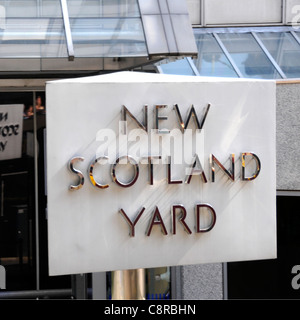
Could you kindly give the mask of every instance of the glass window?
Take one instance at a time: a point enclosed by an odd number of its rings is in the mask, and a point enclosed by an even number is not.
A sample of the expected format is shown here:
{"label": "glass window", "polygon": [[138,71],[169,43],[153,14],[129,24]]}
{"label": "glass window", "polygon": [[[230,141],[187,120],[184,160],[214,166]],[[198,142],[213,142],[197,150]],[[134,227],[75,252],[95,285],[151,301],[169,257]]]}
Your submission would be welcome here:
{"label": "glass window", "polygon": [[171,62],[161,64],[160,67],[165,74],[184,75],[195,76],[195,74],[191,67],[191,66],[186,58],[182,59]]}
{"label": "glass window", "polygon": [[290,33],[286,32],[282,33],[282,32],[269,32],[265,33],[256,33],[260,38],[269,52],[288,78],[300,78],[300,46],[295,39]]}
{"label": "glass window", "polygon": [[107,17],[105,18],[114,17],[140,17],[139,6],[138,8],[137,0],[90,0],[68,0],[68,9],[70,18],[83,17],[81,18],[92,17]]}
{"label": "glass window", "polygon": [[[34,223],[35,202],[34,195],[34,174],[33,141],[34,137],[33,132],[33,121],[32,114],[28,111],[32,109],[33,101],[33,94],[30,92],[1,92],[0,99],[0,122],[1,126],[0,141],[0,190],[1,194],[0,201],[0,265],[4,266],[6,270],[6,290],[35,289],[35,259],[34,250],[35,246]],[[7,135],[7,127],[11,127],[12,131]]]}
{"label": "glass window", "polygon": [[159,268],[152,268],[146,269],[147,278],[146,276],[147,282],[146,299],[149,300],[163,300],[170,299],[171,297],[171,275],[170,277],[171,268],[169,267],[163,267]]}
{"label": "glass window", "polygon": [[[135,57],[148,56],[140,13],[137,0],[69,0],[67,3],[75,54],[76,57]],[[0,58],[67,58],[68,55],[60,0],[42,0],[0,1]]]}
{"label": "glass window", "polygon": [[61,17],[61,13],[60,0],[9,0],[11,1],[4,0],[0,0],[0,11],[3,18],[3,12],[6,17],[30,18],[35,17],[33,18],[50,17]]}
{"label": "glass window", "polygon": [[[45,213],[47,205],[45,165],[45,133],[46,121],[45,116],[46,110],[45,91],[31,92],[27,91],[21,92],[1,92],[0,91],[0,263],[6,270],[6,290],[13,291],[36,290],[38,285],[37,280],[38,278],[40,289],[63,289],[71,287],[70,276],[49,277],[48,270],[47,218]],[[39,250],[37,255],[37,242]],[[70,298],[70,293],[65,295]],[[38,219],[35,218],[38,211]],[[34,107],[37,112],[34,114]],[[5,290],[0,293],[5,294]]]}
{"label": "glass window", "polygon": [[235,63],[245,78],[250,78],[273,79],[277,79],[281,78],[281,77],[275,68],[250,33],[223,33],[218,35],[228,51],[232,57]]}
{"label": "glass window", "polygon": [[133,56],[135,57],[148,55],[138,5],[136,0],[128,0],[124,1],[118,0],[89,0],[85,1],[77,0],[68,0],[68,6],[73,43],[76,57],[116,57]]}
{"label": "glass window", "polygon": [[66,47],[64,30],[59,1],[29,1],[0,1],[0,58],[17,58],[24,57],[29,58],[52,57],[68,57]]}
{"label": "glass window", "polygon": [[76,57],[101,57],[146,56],[148,55],[143,30],[141,20],[140,18],[132,18],[128,19],[124,18],[113,18],[107,19],[103,18],[79,18],[77,19],[70,19],[72,36],[75,54]]}
{"label": "glass window", "polygon": [[237,77],[237,75],[229,61],[223,52],[215,39],[212,34],[195,34],[196,41],[198,50],[198,59],[194,62],[201,76],[231,77]]}

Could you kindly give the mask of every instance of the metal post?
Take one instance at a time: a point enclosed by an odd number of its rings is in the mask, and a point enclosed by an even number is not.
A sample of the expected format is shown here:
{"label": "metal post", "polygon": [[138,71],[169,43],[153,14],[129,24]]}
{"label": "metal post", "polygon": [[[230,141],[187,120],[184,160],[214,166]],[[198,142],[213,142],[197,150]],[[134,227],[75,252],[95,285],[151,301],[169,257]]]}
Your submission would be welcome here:
{"label": "metal post", "polygon": [[282,24],[285,25],[287,24],[287,2],[286,0],[282,0]]}
{"label": "metal post", "polygon": [[223,263],[222,265],[223,269],[222,268],[223,274],[223,298],[224,300],[228,300],[228,274],[227,263]]}
{"label": "metal post", "polygon": [[181,266],[173,266],[175,267],[171,267],[171,295],[172,299],[177,300],[182,299],[182,273]]}
{"label": "metal post", "polygon": [[112,271],[112,300],[128,300],[132,299],[137,300],[145,300],[146,291],[145,274],[145,269],[137,269],[133,270]]}
{"label": "metal post", "polygon": [[290,32],[294,38],[298,43],[300,46],[300,39],[296,33],[294,32],[296,31],[290,31]]}
{"label": "metal post", "polygon": [[192,59],[191,57],[187,57],[187,60],[189,64],[195,75],[196,76],[200,76],[200,74],[197,68],[192,60]]}
{"label": "metal post", "polygon": [[39,212],[38,191],[38,151],[37,130],[37,124],[36,103],[36,92],[33,92],[33,109],[34,113],[33,118],[34,132],[34,177],[35,185],[34,183],[35,195],[35,238],[36,260],[36,290],[40,290],[40,281],[39,276],[40,278],[39,257]]}
{"label": "metal post", "polygon": [[266,48],[263,43],[255,32],[251,32],[252,36],[253,36],[257,43],[265,54],[277,71],[283,79],[285,79],[287,78],[283,71],[282,70],[275,60]]}
{"label": "metal post", "polygon": [[217,33],[213,33],[213,35],[220,47],[223,52],[230,63],[234,70],[238,76],[239,78],[243,78],[243,75],[235,63],[225,46],[219,37]]}
{"label": "metal post", "polygon": [[87,299],[87,275],[85,274],[75,274],[77,275],[72,275],[71,280],[72,278],[72,295],[75,299],[79,299],[84,300],[82,299]]}
{"label": "metal post", "polygon": [[106,298],[106,272],[98,272],[92,274],[92,296],[94,300],[98,299],[105,300]]}
{"label": "metal post", "polygon": [[[45,290],[36,290],[14,291],[0,291],[0,299],[38,299],[61,298],[65,298],[69,299],[70,298],[72,294],[71,289],[49,289]],[[4,289],[6,288],[1,288]]]}
{"label": "metal post", "polygon": [[205,16],[205,5],[204,1],[206,0],[201,0],[200,5],[200,24],[202,27],[206,25]]}
{"label": "metal post", "polygon": [[74,50],[72,37],[70,23],[68,9],[66,0],[61,0],[60,3],[61,3],[62,13],[64,25],[66,39],[69,61],[73,61],[74,59]]}

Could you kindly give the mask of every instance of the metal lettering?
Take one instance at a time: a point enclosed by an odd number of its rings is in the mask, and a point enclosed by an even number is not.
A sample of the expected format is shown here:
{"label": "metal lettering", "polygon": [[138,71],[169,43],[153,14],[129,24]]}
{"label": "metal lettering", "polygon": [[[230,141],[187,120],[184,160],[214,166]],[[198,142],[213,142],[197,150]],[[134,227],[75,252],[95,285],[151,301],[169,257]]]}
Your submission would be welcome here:
{"label": "metal lettering", "polygon": [[[120,186],[126,188],[126,187],[130,187],[137,181],[139,174],[139,168],[138,164],[134,159],[134,158],[128,155],[129,156],[122,156],[116,159],[116,161],[111,167],[111,173],[113,181]],[[134,175],[131,181],[127,183],[123,182],[122,182],[117,178],[116,173],[116,166],[119,164],[120,160],[124,159],[126,158],[128,162],[132,164],[134,167]]]}
{"label": "metal lettering", "polygon": [[136,236],[135,235],[135,226],[138,221],[142,215],[145,209],[144,206],[140,211],[136,217],[133,222],[132,222],[123,209],[119,209],[121,210],[119,211],[125,219],[127,223],[128,223],[130,228],[130,233],[128,234],[132,237]]}
{"label": "metal lettering", "polygon": [[159,129],[159,121],[166,120],[169,118],[166,116],[159,116],[159,110],[163,108],[165,108],[168,106],[166,105],[156,105],[155,122],[156,127],[154,128],[158,130],[156,131],[160,134],[170,133],[171,132],[167,129]]}
{"label": "metal lettering", "polygon": [[184,124],[179,108],[177,104],[175,104],[174,107],[175,113],[176,111],[177,119],[178,119],[181,131],[184,132],[187,128],[191,119],[192,118],[193,118],[197,129],[202,129],[203,127],[207,116],[211,105],[209,103],[207,106],[205,110],[204,115],[201,121],[201,124],[198,118],[195,110],[194,105],[192,105],[189,111],[188,116],[186,120],[185,124]]}
{"label": "metal lettering", "polygon": [[[257,155],[251,152],[241,153],[242,169],[242,175],[241,179],[244,181],[250,181],[256,179],[259,174],[261,169],[261,165],[260,160]],[[246,177],[245,174],[245,169],[246,165],[245,162],[245,158],[248,156],[250,156],[255,160],[256,164],[256,169],[254,173],[250,176]]]}
{"label": "metal lettering", "polygon": [[98,163],[103,159],[107,161],[109,158],[106,156],[102,156],[97,158],[90,163],[88,170],[89,178],[92,184],[96,187],[101,189],[105,189],[109,187],[108,183],[107,185],[106,183],[105,185],[101,184],[95,180],[93,173],[95,165]]}
{"label": "metal lettering", "polygon": [[211,178],[212,182],[215,182],[215,162],[223,172],[233,181],[235,180],[235,176],[234,172],[235,164],[234,162],[235,156],[234,154],[231,154],[231,169],[230,171],[226,169],[216,157],[212,154],[211,153],[210,158],[211,174]]}
{"label": "metal lettering", "polygon": [[171,169],[171,158],[172,157],[168,156],[167,172],[168,182],[168,184],[181,184],[182,182],[182,180],[172,180]]}
{"label": "metal lettering", "polygon": [[84,177],[81,171],[78,170],[74,168],[74,163],[78,161],[84,161],[84,158],[82,157],[74,157],[69,161],[68,166],[69,170],[77,175],[79,179],[79,183],[76,185],[71,185],[69,186],[69,190],[78,190],[83,187],[84,183]]}
{"label": "metal lettering", "polygon": [[200,129],[203,129],[204,124],[209,111],[211,105],[209,104],[208,104],[205,111],[204,115],[201,122]]}
{"label": "metal lettering", "polygon": [[[127,108],[124,104],[122,110],[122,119],[123,121],[127,121],[127,118],[126,116],[127,114],[132,118],[130,119],[134,120],[139,127],[147,132],[148,130],[148,106],[146,105],[144,105],[144,124],[143,124],[139,121],[133,115]],[[124,126],[123,131],[124,134],[126,134],[126,126]]]}
{"label": "metal lettering", "polygon": [[172,234],[176,235],[176,211],[180,211],[181,213],[181,215],[178,220],[182,225],[184,229],[188,234],[192,234],[192,232],[186,223],[185,220],[187,213],[185,207],[181,204],[176,204],[172,206]]}
{"label": "metal lettering", "polygon": [[142,157],[148,160],[149,176],[149,181],[150,185],[153,185],[154,181],[154,174],[153,170],[154,172],[153,164],[154,166],[153,160],[157,159],[161,159],[161,156],[150,156],[146,157]]}
{"label": "metal lettering", "polygon": [[175,103],[174,108],[175,111],[179,122],[180,128],[182,132],[183,133],[185,129],[185,125],[182,118],[179,108],[177,104],[176,105]]}
{"label": "metal lettering", "polygon": [[[214,226],[216,222],[216,215],[215,211],[211,205],[207,204],[197,204],[195,208],[196,210],[196,232],[199,233],[209,232]],[[211,215],[211,222],[209,226],[204,228],[201,228],[200,225],[200,209],[203,208],[207,208]]]}
{"label": "metal lettering", "polygon": [[196,153],[193,159],[192,164],[189,170],[190,171],[188,175],[187,175],[185,179],[185,183],[189,184],[193,175],[200,175],[204,183],[207,183],[207,179],[203,170],[201,163],[197,154]]}
{"label": "metal lettering", "polygon": [[146,234],[148,235],[146,236],[150,236],[152,229],[153,226],[155,225],[159,225],[161,226],[161,230],[164,235],[166,235],[168,234],[165,226],[159,211],[158,207],[156,206],[150,223],[149,226],[148,230]]}

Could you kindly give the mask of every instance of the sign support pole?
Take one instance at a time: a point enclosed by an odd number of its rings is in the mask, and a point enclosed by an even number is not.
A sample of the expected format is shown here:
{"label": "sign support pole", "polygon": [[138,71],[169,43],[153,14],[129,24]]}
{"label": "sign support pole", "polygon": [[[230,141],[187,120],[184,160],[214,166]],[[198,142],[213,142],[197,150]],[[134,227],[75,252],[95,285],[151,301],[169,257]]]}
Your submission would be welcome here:
{"label": "sign support pole", "polygon": [[130,270],[112,271],[112,300],[128,300],[132,299],[137,300],[145,300],[146,293],[145,274],[145,269],[133,269],[135,270]]}
{"label": "sign support pole", "polygon": [[75,299],[79,299],[83,300],[87,299],[87,275],[85,274],[75,274],[77,275],[72,275],[71,282],[72,280],[72,295]]}

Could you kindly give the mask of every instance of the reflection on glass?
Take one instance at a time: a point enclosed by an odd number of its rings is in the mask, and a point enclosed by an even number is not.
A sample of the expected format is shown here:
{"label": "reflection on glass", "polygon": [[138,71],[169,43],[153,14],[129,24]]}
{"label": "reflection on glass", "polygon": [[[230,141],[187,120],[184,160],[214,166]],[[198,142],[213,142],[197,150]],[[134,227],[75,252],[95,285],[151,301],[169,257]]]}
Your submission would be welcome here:
{"label": "reflection on glass", "polygon": [[25,57],[29,58],[52,57],[67,57],[63,21],[62,23],[60,4],[58,0],[50,1],[35,1],[28,0],[24,1],[0,1],[0,58],[16,58]]}
{"label": "reflection on glass", "polygon": [[[33,104],[33,94],[30,92],[2,92],[0,96],[0,104],[1,108],[0,121],[0,126],[5,127],[5,123],[12,124],[16,123],[17,118],[22,119],[22,130],[18,130],[17,141],[13,136],[7,137],[1,136],[0,146],[5,142],[5,148],[0,150],[0,261],[0,265],[4,266],[6,270],[6,290],[18,290],[33,289],[35,284],[34,275],[35,262],[34,261],[34,235],[33,231],[34,201],[34,187],[33,130],[33,119],[29,119],[23,118],[23,110]],[[16,151],[14,157],[7,157],[8,153],[10,154],[8,147],[13,147]],[[22,107],[14,109],[14,105],[19,105]],[[6,113],[4,110],[9,111],[6,119]]]}
{"label": "reflection on glass", "polygon": [[140,18],[112,18],[108,19],[102,18],[72,18],[70,19],[73,44],[74,42],[75,57],[110,57],[135,56],[135,57],[147,55],[146,45],[141,20]]}
{"label": "reflection on glass", "polygon": [[278,33],[272,32],[266,33],[257,33],[260,38],[274,59],[281,68],[285,74],[289,78],[300,78],[300,46],[294,38],[289,32],[282,32]]}
{"label": "reflection on glass", "polygon": [[238,77],[232,66],[228,60],[215,39],[212,34],[195,34],[195,37],[198,50],[198,59],[194,62],[201,76],[231,77]]}
{"label": "reflection on glass", "polygon": [[[45,114],[45,109],[44,102],[45,98],[44,100],[41,95],[38,95],[36,98],[35,106],[37,115],[38,114]],[[24,106],[24,110],[23,117],[27,119],[33,117],[34,113],[34,107],[32,103],[28,104],[25,104]]]}
{"label": "reflection on glass", "polygon": [[186,57],[185,59],[182,59],[171,62],[161,64],[160,66],[163,72],[163,73],[168,74],[181,75],[185,75],[194,76],[195,74],[190,65]]}
{"label": "reflection on glass", "polygon": [[[43,231],[47,230],[47,220],[45,216],[47,203],[45,173],[45,124],[45,92],[22,92],[10,91],[0,93],[0,105],[2,110],[0,114],[0,125],[16,124],[16,114],[21,119],[22,123],[15,132],[20,139],[11,143],[13,136],[0,137],[0,149],[2,145],[1,142],[5,144],[5,150],[0,150],[0,264],[6,268],[6,290],[13,291],[36,290],[37,275],[44,289],[55,288],[71,288],[70,276],[49,277],[47,260],[48,252],[47,234]],[[21,151],[20,156],[7,157],[8,146]],[[37,110],[34,116],[28,117],[25,112],[34,106]],[[39,214],[38,225],[36,218],[36,197],[38,197],[38,210]],[[21,106],[14,111],[13,118],[10,112],[14,105]],[[40,249],[38,257],[36,255],[36,239]],[[39,274],[36,267],[38,263],[39,267]],[[37,155],[37,163],[33,160]],[[19,1],[6,1],[12,3]]]}
{"label": "reflection on glass", "polygon": [[89,0],[85,1],[73,0],[68,0],[68,6],[72,36],[74,44],[75,56],[80,57],[112,57],[133,56],[135,57],[147,55],[147,51],[143,29],[138,5],[136,0],[129,0],[125,1],[117,0]]}
{"label": "reflection on glass", "polygon": [[[75,57],[102,57],[147,56],[147,50],[137,0],[69,0],[67,2],[75,53]],[[0,1],[0,58],[64,58],[68,57],[60,0],[27,0],[25,1]]]}
{"label": "reflection on glass", "polygon": [[4,0],[0,0],[0,14],[2,18],[4,14],[6,17],[27,18],[52,17],[61,17],[61,13],[60,0],[14,0],[10,1]]}
{"label": "reflection on glass", "polygon": [[137,0],[90,0],[68,0],[68,9],[70,18],[75,18],[80,17],[84,18],[89,17],[99,18],[103,17],[107,18],[114,17],[129,17],[131,18],[136,17],[140,17],[140,14],[138,5]]}
{"label": "reflection on glass", "polygon": [[223,33],[218,35],[229,52],[238,68],[239,68],[244,77],[249,78],[274,79],[281,78],[277,71],[250,33],[226,33],[228,34]]}
{"label": "reflection on glass", "polygon": [[162,267],[160,268],[152,268],[146,269],[147,279],[148,279],[147,283],[146,298],[148,300],[161,300],[170,299],[171,297],[171,284],[170,267]]}

